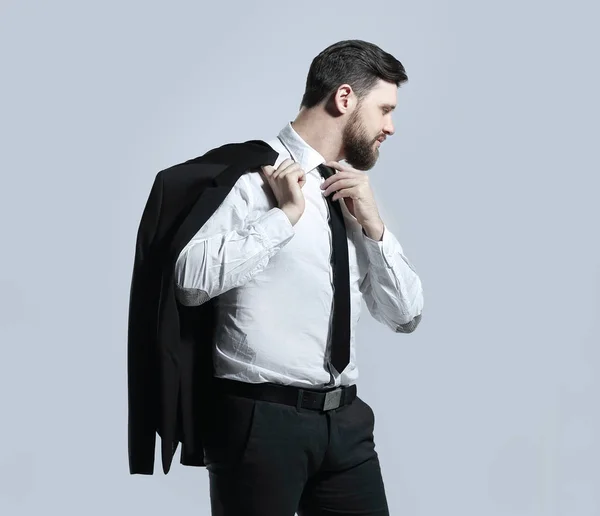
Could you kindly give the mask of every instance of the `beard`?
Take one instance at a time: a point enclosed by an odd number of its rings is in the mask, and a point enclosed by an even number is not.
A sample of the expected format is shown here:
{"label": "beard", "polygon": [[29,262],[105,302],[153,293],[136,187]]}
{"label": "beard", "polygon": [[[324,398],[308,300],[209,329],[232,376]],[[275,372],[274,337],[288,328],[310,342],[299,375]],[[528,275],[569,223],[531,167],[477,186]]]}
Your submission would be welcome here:
{"label": "beard", "polygon": [[356,169],[364,171],[369,170],[375,165],[379,157],[379,149],[375,147],[375,141],[382,135],[378,134],[375,138],[370,138],[360,116],[360,107],[351,114],[347,124],[344,129],[342,134],[344,153],[346,162]]}

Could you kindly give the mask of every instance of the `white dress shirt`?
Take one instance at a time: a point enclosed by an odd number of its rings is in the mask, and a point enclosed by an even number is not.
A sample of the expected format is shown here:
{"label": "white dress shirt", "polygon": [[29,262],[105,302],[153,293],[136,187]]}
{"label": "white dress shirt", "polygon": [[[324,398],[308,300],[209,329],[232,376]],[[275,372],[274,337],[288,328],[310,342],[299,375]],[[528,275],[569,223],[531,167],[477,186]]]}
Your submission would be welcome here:
{"label": "white dress shirt", "polygon": [[423,306],[422,283],[395,236],[385,226],[382,241],[375,241],[366,236],[360,225],[341,202],[347,229],[351,291],[351,346],[349,363],[340,375],[328,361],[330,350],[328,342],[332,317],[333,277],[331,262],[331,230],[328,222],[329,208],[320,186],[324,181],[316,167],[325,162],[324,158],[304,141],[288,122],[275,139],[266,142],[279,153],[275,168],[288,157],[299,163],[307,175],[302,191],[305,198],[305,211],[294,227],[278,205],[275,196],[260,172],[248,172],[241,176],[223,202],[182,251],[176,263],[175,274],[177,299],[184,305],[199,305],[215,297],[217,321],[213,355],[215,376],[253,383],[266,382],[314,388],[354,384],[359,376],[356,362],[355,329],[360,315],[362,298],[373,317],[396,332],[409,333],[418,325]]}

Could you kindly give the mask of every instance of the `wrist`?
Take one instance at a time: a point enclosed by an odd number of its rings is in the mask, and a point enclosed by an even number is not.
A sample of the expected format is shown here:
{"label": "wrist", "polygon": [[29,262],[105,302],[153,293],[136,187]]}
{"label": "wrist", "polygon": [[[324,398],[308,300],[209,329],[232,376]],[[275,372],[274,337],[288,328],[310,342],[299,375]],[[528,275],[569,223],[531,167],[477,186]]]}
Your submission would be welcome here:
{"label": "wrist", "polygon": [[298,212],[298,210],[288,205],[284,205],[279,208],[282,210],[289,220],[292,226],[296,226],[295,225],[298,221],[301,215],[302,214]]}
{"label": "wrist", "polygon": [[383,237],[384,229],[384,224],[381,219],[377,221],[372,223],[367,223],[363,224],[363,231],[366,235],[368,237],[373,240],[377,241],[381,241]]}

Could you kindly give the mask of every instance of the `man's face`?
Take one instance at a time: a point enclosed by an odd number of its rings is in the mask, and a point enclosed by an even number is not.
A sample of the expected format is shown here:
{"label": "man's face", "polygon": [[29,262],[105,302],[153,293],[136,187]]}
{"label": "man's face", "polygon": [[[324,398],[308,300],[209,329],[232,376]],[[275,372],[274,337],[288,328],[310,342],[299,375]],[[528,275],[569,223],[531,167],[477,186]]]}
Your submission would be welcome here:
{"label": "man's face", "polygon": [[375,164],[379,156],[379,146],[386,137],[394,133],[394,127],[392,121],[392,112],[397,102],[397,88],[395,84],[380,80],[364,98],[350,115],[343,132],[343,143],[345,159],[353,168],[365,171],[371,169]]}

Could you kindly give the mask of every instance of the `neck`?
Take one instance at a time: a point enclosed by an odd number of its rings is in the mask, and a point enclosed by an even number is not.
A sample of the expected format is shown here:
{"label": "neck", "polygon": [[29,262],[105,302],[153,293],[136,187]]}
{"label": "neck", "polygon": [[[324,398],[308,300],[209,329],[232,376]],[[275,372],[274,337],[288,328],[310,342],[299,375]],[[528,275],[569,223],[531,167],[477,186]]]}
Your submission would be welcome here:
{"label": "neck", "polygon": [[342,118],[336,119],[321,109],[317,108],[307,109],[303,108],[292,123],[292,127],[305,142],[322,155],[325,161],[338,161],[344,159],[342,140],[342,128],[340,124]]}

